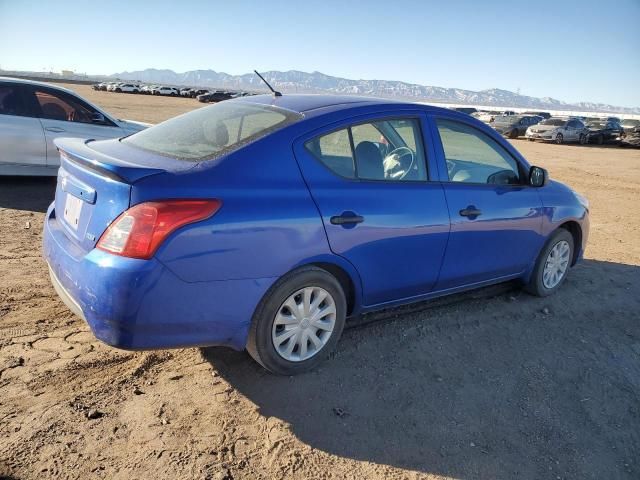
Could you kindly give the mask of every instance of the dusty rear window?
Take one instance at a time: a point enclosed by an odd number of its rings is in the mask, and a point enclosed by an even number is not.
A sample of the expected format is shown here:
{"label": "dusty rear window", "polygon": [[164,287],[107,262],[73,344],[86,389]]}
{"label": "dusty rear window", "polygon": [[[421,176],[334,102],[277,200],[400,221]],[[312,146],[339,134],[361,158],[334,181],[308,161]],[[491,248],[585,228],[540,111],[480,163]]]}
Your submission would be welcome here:
{"label": "dusty rear window", "polygon": [[238,149],[247,144],[301,119],[303,115],[274,107],[244,102],[224,101],[211,106],[201,108],[166,121],[123,139],[124,143],[156,153],[182,160],[194,162],[207,159],[211,159]]}

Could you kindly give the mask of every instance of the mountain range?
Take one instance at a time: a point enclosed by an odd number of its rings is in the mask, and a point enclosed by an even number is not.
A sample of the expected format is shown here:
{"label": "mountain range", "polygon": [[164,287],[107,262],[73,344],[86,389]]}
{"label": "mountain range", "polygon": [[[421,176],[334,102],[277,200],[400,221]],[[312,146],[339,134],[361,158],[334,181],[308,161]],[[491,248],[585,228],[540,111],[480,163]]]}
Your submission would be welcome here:
{"label": "mountain range", "polygon": [[[532,97],[496,88],[478,91],[413,84],[401,81],[381,80],[355,80],[331,76],[318,72],[292,71],[270,71],[261,73],[274,88],[285,93],[324,93],[366,95],[397,98],[415,101],[426,101],[466,105],[476,105],[502,107],[518,107],[536,109],[612,112],[632,114],[640,114],[640,107],[629,108],[591,102],[568,103],[549,97]],[[146,69],[141,71],[123,72],[109,76],[118,79],[154,83],[260,91],[265,90],[265,86],[255,74],[232,75],[212,70],[196,70],[179,73],[166,69]]]}

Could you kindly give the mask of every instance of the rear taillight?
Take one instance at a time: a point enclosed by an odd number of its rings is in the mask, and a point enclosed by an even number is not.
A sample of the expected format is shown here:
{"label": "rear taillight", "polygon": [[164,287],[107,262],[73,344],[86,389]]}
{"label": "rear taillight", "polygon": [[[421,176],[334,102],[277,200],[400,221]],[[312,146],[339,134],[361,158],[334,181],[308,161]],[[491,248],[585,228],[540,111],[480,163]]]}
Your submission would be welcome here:
{"label": "rear taillight", "polygon": [[177,229],[185,225],[204,220],[215,214],[221,206],[221,200],[168,200],[156,202],[148,202],[136,205],[122,213],[107,229],[97,243],[97,248],[117,255],[134,258],[147,259],[151,258],[157,249],[168,236]]}

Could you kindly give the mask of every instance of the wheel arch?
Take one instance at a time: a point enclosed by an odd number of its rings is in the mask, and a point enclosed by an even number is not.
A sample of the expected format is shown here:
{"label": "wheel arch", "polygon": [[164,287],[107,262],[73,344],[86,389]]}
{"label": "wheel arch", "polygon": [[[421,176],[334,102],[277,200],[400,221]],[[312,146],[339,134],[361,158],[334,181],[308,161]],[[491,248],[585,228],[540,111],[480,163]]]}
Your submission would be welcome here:
{"label": "wheel arch", "polygon": [[315,262],[308,265],[312,265],[327,271],[337,279],[341,286],[345,294],[345,298],[347,303],[347,317],[351,316],[355,309],[356,303],[356,289],[354,281],[346,270],[334,263],[322,262]]}
{"label": "wheel arch", "polygon": [[575,265],[577,261],[579,253],[582,247],[582,230],[580,225],[577,221],[569,220],[559,225],[558,229],[565,229],[572,235],[574,242],[573,256],[571,266]]}
{"label": "wheel arch", "polygon": [[307,266],[314,266],[322,269],[328,272],[336,278],[343,289],[347,303],[347,317],[356,315],[361,311],[362,288],[361,278],[355,267],[347,260],[334,254],[325,254],[304,260],[294,266],[287,272],[283,276],[297,269]]}

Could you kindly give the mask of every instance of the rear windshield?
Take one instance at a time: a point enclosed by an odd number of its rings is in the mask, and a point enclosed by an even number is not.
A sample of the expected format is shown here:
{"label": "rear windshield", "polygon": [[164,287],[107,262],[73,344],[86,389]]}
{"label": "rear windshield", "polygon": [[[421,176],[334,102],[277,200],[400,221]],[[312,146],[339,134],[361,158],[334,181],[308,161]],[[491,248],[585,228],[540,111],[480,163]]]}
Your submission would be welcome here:
{"label": "rear windshield", "polygon": [[238,149],[247,144],[301,119],[303,115],[275,107],[236,101],[225,101],[178,116],[123,139],[123,143],[166,156],[182,160],[195,162],[207,159],[212,159]]}

